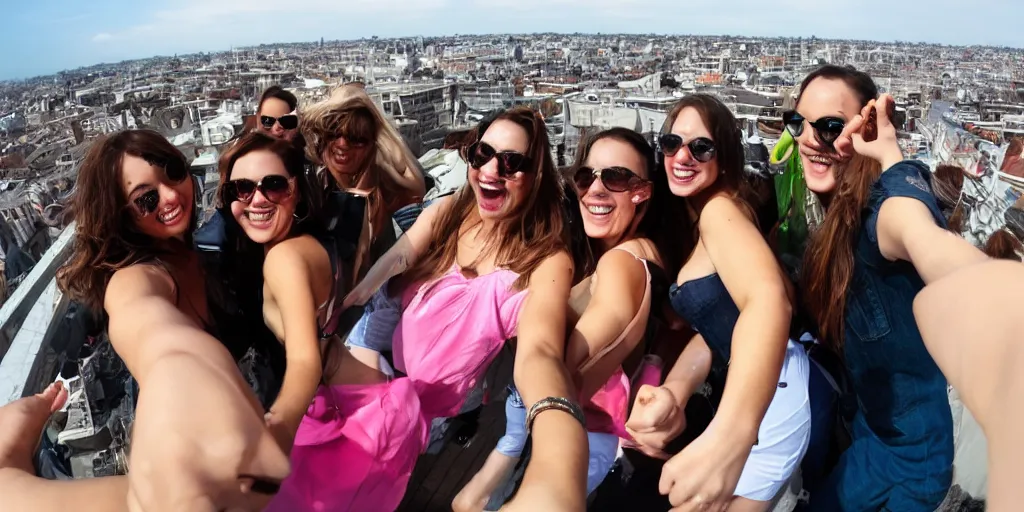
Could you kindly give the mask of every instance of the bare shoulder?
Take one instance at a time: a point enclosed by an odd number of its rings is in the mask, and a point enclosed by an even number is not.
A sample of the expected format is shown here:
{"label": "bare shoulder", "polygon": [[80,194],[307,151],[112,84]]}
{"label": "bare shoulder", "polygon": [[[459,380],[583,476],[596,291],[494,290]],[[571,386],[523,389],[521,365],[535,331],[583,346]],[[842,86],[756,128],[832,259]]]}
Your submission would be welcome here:
{"label": "bare shoulder", "polygon": [[169,298],[173,297],[175,290],[175,283],[166,269],[154,264],[136,264],[116,271],[111,278],[107,286],[104,297],[104,303],[107,308],[114,306],[146,296],[165,296]]}
{"label": "bare shoulder", "polygon": [[706,229],[715,232],[735,227],[739,225],[746,226],[754,226],[753,220],[745,207],[738,200],[726,195],[718,195],[709,200],[701,212],[699,220],[699,228],[703,237]]}
{"label": "bare shoulder", "polygon": [[311,271],[326,265],[329,269],[330,263],[329,256],[326,250],[318,240],[309,235],[301,235],[278,243],[267,252],[264,263],[264,272],[265,276],[284,274],[291,274],[297,271],[307,270]]}
{"label": "bare shoulder", "polygon": [[559,251],[549,256],[542,261],[534,271],[530,277],[529,287],[546,286],[552,283],[567,282],[571,285],[574,267],[572,260],[567,251]]}

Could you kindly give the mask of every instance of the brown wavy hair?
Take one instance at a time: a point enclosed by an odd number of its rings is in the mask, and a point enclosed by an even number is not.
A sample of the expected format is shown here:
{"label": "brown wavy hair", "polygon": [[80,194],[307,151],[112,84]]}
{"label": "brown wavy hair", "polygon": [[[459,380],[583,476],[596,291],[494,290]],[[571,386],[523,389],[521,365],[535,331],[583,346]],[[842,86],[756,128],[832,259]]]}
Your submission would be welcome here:
{"label": "brown wavy hair", "polygon": [[[835,171],[836,188],[831,197],[821,225],[810,237],[803,259],[801,275],[801,288],[804,307],[817,328],[819,340],[840,355],[844,339],[846,295],[854,271],[854,249],[861,229],[862,213],[868,202],[872,184],[880,177],[882,170],[879,164],[870,158],[854,155],[852,159]],[[842,81],[857,97],[860,107],[878,96],[877,87],[869,75],[849,67],[826,65],[810,73],[801,84],[801,96],[811,82],[819,78]]]}
{"label": "brown wavy hair", "polygon": [[370,192],[368,200],[368,210],[376,230],[389,228],[386,220],[398,209],[421,199],[387,178],[391,171],[400,174],[406,169],[418,169],[418,162],[406,145],[398,132],[384,116],[361,87],[350,84],[337,88],[328,99],[304,109],[299,127],[305,143],[306,157],[316,165],[325,166],[318,175],[324,188],[337,187],[321,156],[333,141],[342,136],[349,140],[368,143],[369,154],[366,158],[365,167],[359,174],[370,172]]}
{"label": "brown wavy hair", "polygon": [[[152,130],[127,130],[94,141],[81,165],[70,206],[71,215],[77,223],[71,259],[56,273],[59,288],[72,299],[97,312],[102,311],[106,286],[116,271],[141,263],[159,263],[161,256],[168,254],[170,250],[157,244],[153,238],[136,230],[128,199],[122,187],[122,165],[125,154],[138,157],[154,166],[166,169],[170,166],[188,167],[188,160],[162,135]],[[197,208],[193,197],[192,213],[183,251],[191,248],[191,237],[197,222]]]}
{"label": "brown wavy hair", "polygon": [[[568,237],[562,208],[564,197],[561,177],[553,163],[546,126],[538,113],[526,107],[516,107],[498,114],[477,127],[473,141],[479,140],[490,124],[500,119],[513,122],[525,130],[530,141],[527,154],[530,159],[534,176],[532,189],[518,209],[506,219],[502,219],[486,243],[484,251],[494,251],[497,264],[506,267],[520,275],[515,285],[518,289],[525,289],[534,270],[548,257],[568,248]],[[473,190],[467,182],[456,192],[450,206],[440,214],[433,227],[428,248],[416,264],[406,272],[398,282],[398,290],[414,283],[432,280],[444,274],[455,264],[460,235],[471,225],[480,222],[476,217],[477,203]],[[466,157],[464,148],[459,152]]]}

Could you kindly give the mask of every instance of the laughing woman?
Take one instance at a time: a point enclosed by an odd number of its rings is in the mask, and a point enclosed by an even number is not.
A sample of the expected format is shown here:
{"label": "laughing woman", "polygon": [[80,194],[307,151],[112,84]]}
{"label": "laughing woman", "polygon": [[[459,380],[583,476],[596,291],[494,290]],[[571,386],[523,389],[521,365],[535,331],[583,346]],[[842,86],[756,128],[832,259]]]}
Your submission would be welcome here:
{"label": "laughing woman", "polygon": [[914,317],[913,298],[928,284],[988,258],[964,239],[944,229],[946,222],[931,189],[929,169],[918,161],[904,161],[888,111],[893,99],[885,94],[876,101],[877,88],[869,75],[846,67],[824,66],[805,77],[795,111],[785,114],[787,129],[797,138],[808,189],[815,193],[825,207],[825,219],[812,237],[805,254],[800,289],[823,343],[842,355],[851,379],[858,409],[853,421],[853,441],[828,479],[811,497],[812,510],[868,510],[935,511],[945,496],[952,480],[953,430],[946,380],[926,349]]}
{"label": "laughing woman", "polygon": [[[372,348],[386,345],[391,331],[396,368],[415,380],[426,418],[454,416],[508,338],[517,337],[514,378],[529,409],[527,429],[533,428],[538,450],[514,507],[539,507],[546,510],[582,509],[585,492],[586,462],[586,438],[580,424],[584,420],[563,362],[566,309],[574,270],[563,232],[562,189],[550,153],[546,129],[539,115],[523,107],[502,112],[480,124],[465,154],[469,167],[467,183],[455,194],[429,206],[399,242],[377,262],[357,288],[377,290],[373,303],[403,310],[397,326],[372,330],[379,339],[363,341]],[[554,409],[568,414],[541,414]]]}

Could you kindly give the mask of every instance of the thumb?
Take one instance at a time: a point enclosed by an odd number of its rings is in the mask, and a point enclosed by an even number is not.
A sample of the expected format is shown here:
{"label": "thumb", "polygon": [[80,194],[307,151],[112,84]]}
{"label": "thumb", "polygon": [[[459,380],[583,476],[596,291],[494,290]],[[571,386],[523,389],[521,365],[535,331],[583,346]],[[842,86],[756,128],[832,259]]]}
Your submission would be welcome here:
{"label": "thumb", "polygon": [[54,382],[41,392],[32,396],[21,399],[25,401],[26,412],[29,419],[27,424],[24,427],[25,431],[30,431],[35,435],[42,431],[50,417],[52,413],[62,408],[68,397],[67,391],[61,382]]}

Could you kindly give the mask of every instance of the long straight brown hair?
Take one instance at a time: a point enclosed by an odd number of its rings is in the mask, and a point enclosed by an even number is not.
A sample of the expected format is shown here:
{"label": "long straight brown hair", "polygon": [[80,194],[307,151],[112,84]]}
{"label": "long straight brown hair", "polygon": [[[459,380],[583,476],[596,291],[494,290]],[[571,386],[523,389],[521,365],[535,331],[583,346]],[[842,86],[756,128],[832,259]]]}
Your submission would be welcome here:
{"label": "long straight brown hair", "polygon": [[[532,189],[518,209],[500,223],[486,242],[485,251],[493,251],[497,264],[508,268],[520,275],[514,286],[522,290],[528,285],[531,274],[543,260],[559,251],[566,250],[568,245],[562,208],[564,196],[561,178],[552,160],[546,127],[542,118],[530,108],[517,107],[500,113],[477,127],[474,140],[478,140],[493,121],[504,120],[515,123],[526,131],[530,142],[527,154],[530,158],[534,180]],[[444,274],[455,264],[460,234],[479,221],[475,194],[467,182],[456,193],[450,207],[443,211],[433,227],[429,246],[417,264],[407,271],[399,282],[401,287],[414,283],[431,280]]]}
{"label": "long straight brown hair", "polygon": [[[72,198],[70,212],[77,223],[72,255],[69,260],[57,273],[58,287],[72,299],[97,312],[102,311],[106,287],[115,271],[140,263],[159,263],[160,257],[167,254],[168,249],[135,228],[127,197],[121,185],[122,167],[125,154],[138,157],[155,166],[165,169],[176,167],[188,169],[188,163],[184,155],[161,134],[148,130],[127,130],[94,141],[80,167]],[[191,237],[197,222],[197,206],[193,197],[192,213],[182,250],[191,250]],[[193,196],[196,190],[193,183]]]}
{"label": "long straight brown hair", "polygon": [[[801,272],[801,289],[804,306],[816,325],[819,339],[841,356],[844,339],[846,296],[854,271],[854,251],[862,225],[862,213],[869,200],[871,186],[881,175],[881,166],[872,159],[855,154],[849,162],[836,170],[836,185],[821,225],[810,237],[804,256]],[[809,74],[801,84],[801,95],[813,81],[819,78],[842,81],[857,97],[861,108],[877,96],[879,91],[870,76],[853,68],[826,65]]]}

